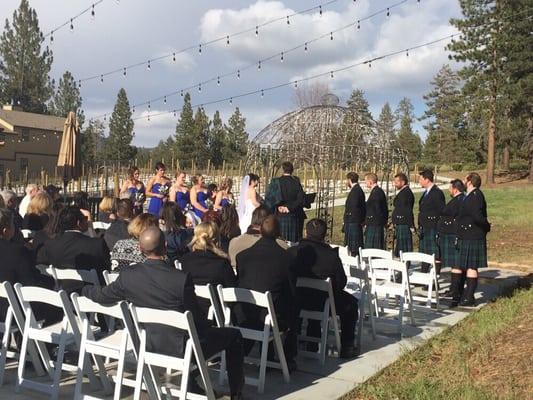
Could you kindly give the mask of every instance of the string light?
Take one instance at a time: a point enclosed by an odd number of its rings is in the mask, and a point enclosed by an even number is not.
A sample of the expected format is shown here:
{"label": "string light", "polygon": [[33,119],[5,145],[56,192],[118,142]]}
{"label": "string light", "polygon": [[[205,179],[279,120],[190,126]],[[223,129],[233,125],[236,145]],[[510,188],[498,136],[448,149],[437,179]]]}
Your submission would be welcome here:
{"label": "string light", "polygon": [[150,112],[151,108],[151,104],[152,103],[148,102],[148,109]]}
{"label": "string light", "polygon": [[239,78],[241,77],[240,70],[237,70],[237,79],[241,79]]}
{"label": "string light", "polygon": [[50,36],[50,42],[53,43],[54,39],[53,35],[54,31],[52,29]]}
{"label": "string light", "polygon": [[126,77],[127,75],[127,70],[125,67],[123,70],[123,76]]}
{"label": "string light", "polygon": [[132,113],[135,113],[135,105],[133,105],[132,108]]}
{"label": "string light", "polygon": [[220,77],[217,77],[217,85],[220,86]]}
{"label": "string light", "polygon": [[164,104],[167,104],[167,98],[168,97],[164,96],[164,102],[163,100]]}
{"label": "string light", "polygon": [[258,70],[261,70],[261,61],[258,61]]}
{"label": "string light", "polygon": [[93,3],[91,11],[91,16],[93,20],[95,17],[95,11],[94,7],[95,7]]}
{"label": "string light", "polygon": [[70,31],[73,32],[74,28],[73,21],[71,18],[70,23]]}
{"label": "string light", "polygon": [[321,18],[323,13],[322,9],[322,5],[320,5],[319,8],[319,14]]}
{"label": "string light", "polygon": [[151,69],[151,62],[152,61],[148,60],[147,65],[147,70],[150,71]]}
{"label": "string light", "polygon": [[289,16],[286,17],[287,21],[287,25],[290,25],[290,21]]}
{"label": "string light", "polygon": [[175,109],[173,112],[173,116],[176,117],[177,115],[177,113]]}
{"label": "string light", "polygon": [[255,35],[258,36],[259,34],[259,28],[256,24],[255,31]]}
{"label": "string light", "polygon": [[334,76],[333,71],[330,71],[330,76],[333,80]]}
{"label": "string light", "polygon": [[202,53],[202,44],[199,44],[199,46],[198,51],[201,56]]}
{"label": "string light", "polygon": [[330,35],[330,40],[333,40],[333,32],[331,32]]}
{"label": "string light", "polygon": [[307,41],[305,44],[304,51],[307,52],[308,50],[308,46]]}
{"label": "string light", "polygon": [[298,82],[296,79],[294,82],[294,87],[297,88],[298,86]]}
{"label": "string light", "polygon": [[81,82],[81,80],[79,80],[78,83],[78,87],[81,88],[82,87]]}
{"label": "string light", "polygon": [[265,97],[264,96],[264,91],[265,90],[261,89],[261,98]]}
{"label": "string light", "polygon": [[173,53],[173,62],[176,62],[176,55],[177,54]]}
{"label": "string light", "polygon": [[233,99],[234,98],[230,97],[229,102],[231,104],[233,104]]}
{"label": "string light", "polygon": [[228,45],[229,47],[230,43],[230,39],[229,35],[227,36],[226,37],[226,45]]}
{"label": "string light", "polygon": [[202,90],[201,83],[199,83],[198,86],[198,92],[201,92]]}
{"label": "string light", "polygon": [[285,53],[281,52],[280,57],[280,61],[283,62],[284,60],[284,54]]}
{"label": "string light", "polygon": [[100,75],[100,80],[102,84],[104,81],[103,75]]}
{"label": "string light", "polygon": [[182,89],[180,93],[181,97],[184,97],[184,93]]}
{"label": "string light", "polygon": [[406,52],[406,57],[409,57],[409,49],[407,49]]}
{"label": "string light", "polygon": [[359,31],[360,27],[360,20],[358,20],[357,23],[357,28]]}
{"label": "string light", "polygon": [[389,17],[390,17],[390,10],[388,7],[387,10],[386,16]]}

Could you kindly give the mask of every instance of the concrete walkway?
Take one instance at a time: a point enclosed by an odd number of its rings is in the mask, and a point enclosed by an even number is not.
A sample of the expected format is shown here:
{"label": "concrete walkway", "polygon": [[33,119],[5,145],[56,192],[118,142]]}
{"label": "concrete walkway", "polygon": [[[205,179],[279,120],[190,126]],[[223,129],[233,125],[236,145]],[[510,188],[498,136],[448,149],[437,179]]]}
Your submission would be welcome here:
{"label": "concrete walkway", "polygon": [[[466,317],[473,309],[447,309],[445,305],[440,311],[431,310],[421,307],[415,309],[415,327],[405,323],[404,338],[400,339],[388,326],[377,324],[377,339],[373,341],[369,332],[365,329],[361,354],[357,359],[346,361],[333,357],[328,357],[325,367],[321,367],[317,360],[301,357],[297,358],[298,370],[291,375],[291,382],[285,385],[280,372],[268,371],[264,395],[258,395],[254,387],[247,386],[245,392],[246,399],[263,399],[318,400],[335,399],[345,394],[399,358],[405,351],[421,344]],[[507,288],[516,284],[517,280],[525,274],[513,271],[490,268],[482,272],[477,296],[478,308],[495,298]],[[47,397],[25,389],[16,395],[14,388],[16,373],[16,364],[12,363],[6,372],[5,383],[0,389],[0,399],[46,399]],[[60,399],[73,399],[74,383],[72,377],[64,373]],[[123,398],[131,398],[131,391],[124,387]],[[447,288],[447,283],[443,282],[441,292]],[[219,388],[221,393],[227,392],[227,388]],[[443,277],[448,274],[444,270]],[[253,374],[258,372],[254,369]]]}

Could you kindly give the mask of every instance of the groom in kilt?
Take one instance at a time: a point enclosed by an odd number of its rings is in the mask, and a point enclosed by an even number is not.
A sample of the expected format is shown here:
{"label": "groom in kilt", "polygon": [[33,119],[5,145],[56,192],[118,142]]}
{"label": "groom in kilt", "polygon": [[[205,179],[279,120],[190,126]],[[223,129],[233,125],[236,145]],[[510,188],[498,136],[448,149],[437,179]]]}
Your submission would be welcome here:
{"label": "groom in kilt", "polygon": [[386,242],[385,244],[384,232],[388,219],[388,210],[387,199],[385,193],[377,184],[377,175],[373,173],[369,173],[365,177],[366,186],[371,189],[369,196],[366,203],[366,215],[365,224],[366,226],[364,240],[365,248],[385,249]]}
{"label": "groom in kilt", "polygon": [[414,217],[413,213],[414,201],[414,196],[408,184],[408,177],[403,173],[398,173],[394,178],[394,186],[398,191],[393,201],[394,208],[392,214],[392,222],[395,226],[394,256],[399,257],[400,252],[413,252],[412,231],[411,231],[414,227]]}
{"label": "groom in kilt", "polygon": [[475,306],[474,294],[477,287],[478,279],[478,268],[482,268],[487,267],[487,253],[486,234],[490,232],[491,226],[487,218],[487,205],[483,194],[480,189],[481,183],[481,177],[476,173],[471,173],[466,176],[464,183],[467,191],[465,195],[457,217],[458,233],[460,250],[459,261],[459,266],[462,271],[466,271],[466,287],[460,305],[465,306]]}
{"label": "groom in kilt", "polygon": [[460,179],[455,179],[450,182],[449,192],[452,198],[446,205],[441,214],[438,224],[438,232],[441,261],[441,266],[451,268],[451,281],[450,290],[445,296],[452,297],[451,307],[456,307],[459,303],[463,290],[466,274],[459,267],[459,245],[457,235],[457,217],[463,202],[465,188],[463,183]]}
{"label": "groom in kilt", "polygon": [[345,240],[345,246],[347,246],[351,255],[357,255],[359,251],[359,248],[364,248],[363,233],[362,225],[365,221],[366,213],[365,195],[358,182],[359,177],[357,173],[353,172],[349,172],[347,175],[347,185],[350,189],[345,205],[344,217],[343,221],[344,223],[343,228]]}
{"label": "groom in kilt", "polygon": [[301,185],[299,178],[292,175],[294,168],[291,162],[286,161],[282,163],[283,174],[279,179],[281,203],[277,204],[276,213],[280,228],[280,234],[282,239],[295,243],[299,242],[302,237],[303,227],[306,216],[304,211],[305,201],[305,193]]}
{"label": "groom in kilt", "polygon": [[[436,260],[440,260],[440,254],[437,239],[438,234],[437,227],[440,216],[445,206],[445,197],[443,193],[433,182],[434,177],[432,170],[423,170],[419,177],[420,186],[425,189],[419,201],[419,214],[418,218],[419,234],[419,252],[435,256]],[[438,261],[437,268],[437,274],[440,274],[440,261]]]}

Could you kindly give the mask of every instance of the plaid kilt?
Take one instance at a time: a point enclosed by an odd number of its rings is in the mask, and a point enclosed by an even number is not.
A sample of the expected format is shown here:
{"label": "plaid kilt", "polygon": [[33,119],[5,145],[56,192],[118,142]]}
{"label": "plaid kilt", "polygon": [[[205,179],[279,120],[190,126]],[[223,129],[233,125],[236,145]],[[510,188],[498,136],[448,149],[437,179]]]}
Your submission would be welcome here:
{"label": "plaid kilt", "polygon": [[436,259],[439,260],[440,258],[440,254],[438,245],[437,240],[437,231],[435,228],[427,229],[422,229],[421,227],[420,233],[419,252],[424,253],[430,255],[434,254]]}
{"label": "plaid kilt", "polygon": [[359,247],[364,248],[363,232],[362,225],[358,223],[344,223],[344,243],[350,250],[351,254],[355,255],[359,254]]}
{"label": "plaid kilt", "polygon": [[460,257],[459,247],[456,243],[456,234],[439,234],[439,247],[442,267],[459,267],[459,255]]}
{"label": "plaid kilt", "polygon": [[294,215],[288,214],[277,214],[277,218],[280,225],[280,235],[283,240],[292,242],[296,243],[300,241],[302,237],[303,225],[303,220]]}
{"label": "plaid kilt", "polygon": [[394,255],[398,258],[400,251],[405,252],[413,252],[413,246],[412,235],[411,231],[410,226],[406,225],[395,225],[395,234]]}
{"label": "plaid kilt", "polygon": [[365,248],[385,249],[384,230],[384,226],[371,225],[367,225],[365,232],[364,239]]}
{"label": "plaid kilt", "polygon": [[487,247],[485,238],[478,240],[461,240],[459,243],[460,251],[459,262],[459,266],[462,270],[482,268],[487,268]]}

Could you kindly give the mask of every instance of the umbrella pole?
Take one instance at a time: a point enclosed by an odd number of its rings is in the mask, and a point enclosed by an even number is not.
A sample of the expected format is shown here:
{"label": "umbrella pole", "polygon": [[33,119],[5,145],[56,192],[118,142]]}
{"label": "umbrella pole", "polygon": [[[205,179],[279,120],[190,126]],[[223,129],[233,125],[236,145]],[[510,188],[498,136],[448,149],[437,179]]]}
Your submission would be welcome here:
{"label": "umbrella pole", "polygon": [[67,190],[68,180],[64,179],[63,182],[63,189],[64,205],[67,206]]}

